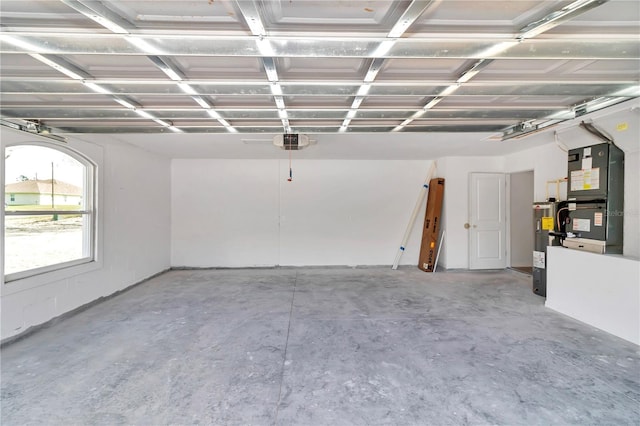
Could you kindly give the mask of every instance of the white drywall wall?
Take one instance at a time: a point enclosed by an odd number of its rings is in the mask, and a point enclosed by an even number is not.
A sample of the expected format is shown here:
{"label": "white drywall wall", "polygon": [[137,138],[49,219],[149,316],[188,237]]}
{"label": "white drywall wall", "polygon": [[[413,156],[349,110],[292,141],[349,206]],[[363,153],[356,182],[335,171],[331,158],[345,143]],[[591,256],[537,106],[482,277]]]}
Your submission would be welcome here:
{"label": "white drywall wall", "polygon": [[[640,344],[640,261],[613,255],[603,255],[556,247],[549,247],[547,255],[547,297],[545,306],[606,331],[636,344]],[[615,279],[611,279],[614,273]]]}
{"label": "white drywall wall", "polygon": [[172,180],[172,267],[215,267],[270,266],[278,264],[278,243],[279,197],[280,185],[278,160],[173,160],[171,168]]}
{"label": "white drywall wall", "polygon": [[[126,288],[169,267],[170,227],[170,187],[169,160],[128,145],[111,141],[104,145],[98,135],[83,138],[92,142],[84,142],[76,138],[70,138],[67,145],[85,154],[98,164],[99,241],[98,254],[99,262],[49,273],[26,279],[0,284],[1,322],[1,336],[3,340],[95,300]],[[2,128],[0,135],[3,144],[21,141],[31,141],[38,137]]]}
{"label": "white drywall wall", "polygon": [[503,172],[503,157],[449,157],[438,160],[438,177],[445,177],[445,193],[443,209],[444,219],[442,223],[446,231],[446,235],[439,264],[449,269],[465,269],[469,267],[468,250],[468,230],[463,226],[469,221],[469,194],[468,189],[470,172]]}
{"label": "white drywall wall", "polygon": [[[281,161],[281,234],[280,247],[281,265],[389,265],[393,262],[412,211],[430,166],[431,161],[360,161],[338,160],[331,161],[313,160],[294,163],[294,182],[287,183],[288,163]],[[417,264],[426,204],[425,200],[400,264]]]}
{"label": "white drywall wall", "polygon": [[[288,160],[200,160],[178,159],[172,161],[172,265],[180,266],[346,265],[375,265],[392,263],[431,162],[427,161],[341,160],[296,160],[294,153],[293,182],[288,182]],[[417,264],[424,211],[423,207],[400,264]]]}
{"label": "white drywall wall", "polygon": [[[505,173],[512,173],[530,170],[534,170],[534,201],[546,201],[546,195],[547,181],[562,179],[566,177],[567,173],[567,153],[556,144],[553,139],[553,134],[545,135],[548,139],[548,144],[513,154],[504,157]],[[560,200],[566,200],[566,182],[560,185]],[[556,187],[555,184],[548,184],[549,196],[555,196]]]}
{"label": "white drywall wall", "polygon": [[533,267],[532,253],[532,249],[534,245],[533,212],[532,205],[534,201],[534,173],[530,171],[510,174],[509,191],[509,203],[510,209],[509,216],[510,228],[510,266],[519,267]]}

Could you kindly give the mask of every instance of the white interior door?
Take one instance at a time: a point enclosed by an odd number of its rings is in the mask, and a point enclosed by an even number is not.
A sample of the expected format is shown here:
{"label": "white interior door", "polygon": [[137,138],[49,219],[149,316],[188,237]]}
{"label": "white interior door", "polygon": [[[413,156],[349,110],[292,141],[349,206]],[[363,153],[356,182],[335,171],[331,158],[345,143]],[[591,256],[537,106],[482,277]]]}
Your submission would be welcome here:
{"label": "white interior door", "polygon": [[470,188],[469,257],[469,269],[506,269],[506,221],[505,217],[506,209],[505,204],[506,194],[505,175],[500,173],[470,173]]}

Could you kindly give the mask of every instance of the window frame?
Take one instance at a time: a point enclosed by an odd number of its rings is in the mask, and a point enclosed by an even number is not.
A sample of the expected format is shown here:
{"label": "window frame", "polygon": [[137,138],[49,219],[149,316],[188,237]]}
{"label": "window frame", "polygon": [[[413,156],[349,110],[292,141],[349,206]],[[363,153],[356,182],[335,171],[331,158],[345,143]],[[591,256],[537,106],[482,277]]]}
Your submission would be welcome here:
{"label": "window frame", "polygon": [[[2,270],[4,284],[10,285],[19,281],[35,277],[89,264],[97,264],[98,242],[97,176],[98,170],[98,164],[83,153],[65,144],[53,142],[35,141],[31,140],[4,144],[2,149],[4,156],[8,148],[19,146],[37,146],[55,150],[71,157],[84,166],[84,181],[83,192],[84,208],[80,210],[71,210],[55,209],[28,211],[7,211],[7,206],[3,206],[3,223],[2,246],[6,248],[4,242],[5,237],[6,217],[15,216],[40,216],[74,214],[81,214],[83,218],[83,227],[86,231],[83,237],[83,254],[86,250],[87,255],[80,258],[7,274]],[[2,179],[3,183],[2,191],[4,200],[5,194],[5,180],[3,175]],[[3,171],[6,160],[3,156]]]}

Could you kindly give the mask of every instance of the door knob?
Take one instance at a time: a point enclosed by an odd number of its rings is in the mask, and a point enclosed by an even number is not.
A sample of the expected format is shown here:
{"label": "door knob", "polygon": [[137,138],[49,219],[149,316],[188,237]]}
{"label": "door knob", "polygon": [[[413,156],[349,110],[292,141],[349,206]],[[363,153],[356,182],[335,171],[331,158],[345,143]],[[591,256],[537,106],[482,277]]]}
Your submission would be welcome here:
{"label": "door knob", "polygon": [[470,228],[470,224],[469,223],[465,223],[464,226],[465,229],[469,229]]}

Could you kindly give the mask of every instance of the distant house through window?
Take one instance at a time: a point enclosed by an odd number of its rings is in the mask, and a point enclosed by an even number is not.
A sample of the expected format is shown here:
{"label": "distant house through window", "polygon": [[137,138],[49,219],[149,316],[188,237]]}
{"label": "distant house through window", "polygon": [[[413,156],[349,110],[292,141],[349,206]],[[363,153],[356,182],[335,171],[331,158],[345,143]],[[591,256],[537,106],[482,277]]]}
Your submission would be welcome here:
{"label": "distant house through window", "polygon": [[57,143],[39,143],[12,145],[5,148],[5,186],[4,267],[5,281],[9,282],[30,276],[93,261],[95,256],[94,163],[78,153]]}

